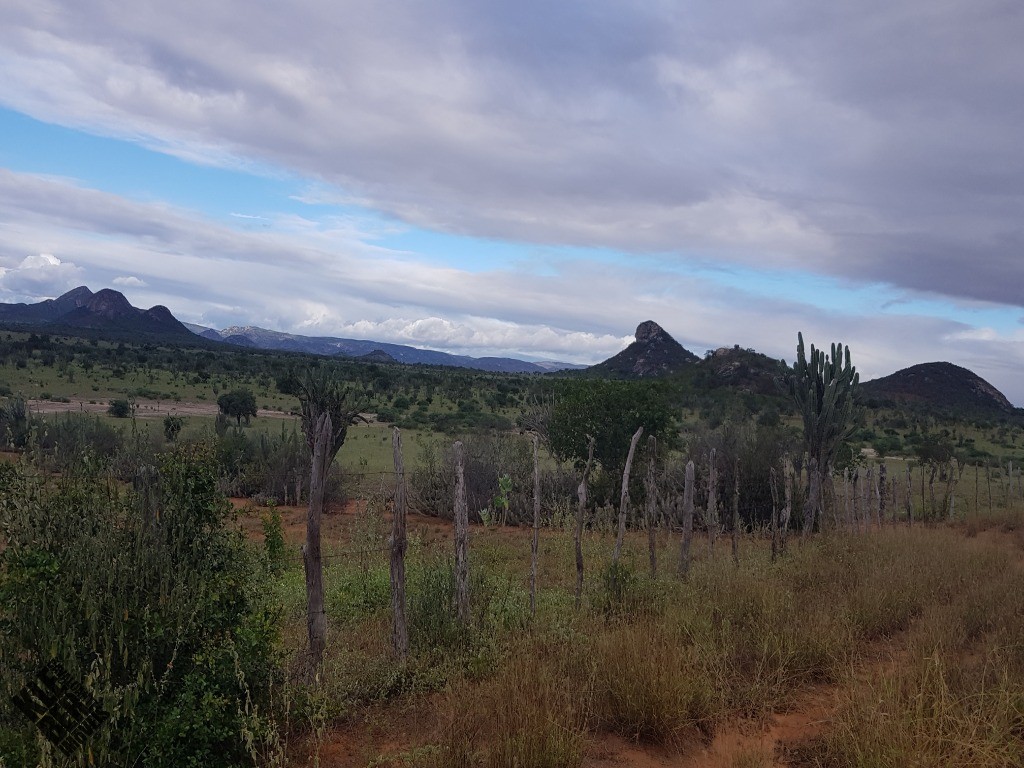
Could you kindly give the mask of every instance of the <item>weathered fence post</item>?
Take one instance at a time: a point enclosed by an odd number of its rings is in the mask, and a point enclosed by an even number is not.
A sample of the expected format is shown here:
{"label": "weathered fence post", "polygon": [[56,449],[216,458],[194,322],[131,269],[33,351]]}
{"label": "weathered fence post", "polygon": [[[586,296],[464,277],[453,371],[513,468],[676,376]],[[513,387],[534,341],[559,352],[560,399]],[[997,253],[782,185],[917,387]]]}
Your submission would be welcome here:
{"label": "weathered fence post", "polygon": [[887,470],[884,461],[879,467],[877,480],[878,498],[878,526],[881,531],[885,519],[887,480],[886,474]]}
{"label": "weathered fence post", "polygon": [[912,471],[910,464],[907,464],[907,482],[905,499],[908,527],[912,527],[913,519],[913,494]]}
{"label": "weathered fence post", "polygon": [[713,554],[714,547],[720,526],[718,513],[717,498],[718,483],[717,478],[717,449],[712,448],[709,455],[708,478],[708,493],[706,509],[706,519],[708,531],[708,537],[709,555]]}
{"label": "weathered fence post", "polygon": [[456,605],[458,620],[464,624],[469,620],[468,550],[468,510],[465,481],[463,443],[457,440],[453,446],[455,455],[456,477],[454,508],[455,552],[455,573]]}
{"label": "weathered fence post", "polygon": [[955,493],[959,480],[959,466],[956,458],[954,456],[950,461],[949,480],[947,484],[948,502],[948,519],[952,520],[954,516],[955,497]]}
{"label": "weathered fence post", "polygon": [[623,473],[617,536],[613,553],[613,564],[618,564],[624,539],[626,526],[626,518],[629,502],[629,479],[636,446],[643,432],[642,426],[637,429],[631,440]]}
{"label": "weathered fence post", "polygon": [[533,453],[533,528],[531,547],[530,601],[531,618],[536,615],[536,595],[539,549],[540,505],[539,437],[535,432],[532,437]]}
{"label": "weathered fence post", "polygon": [[772,510],[771,523],[772,529],[771,552],[772,562],[775,562],[778,554],[779,544],[779,524],[780,520],[779,497],[778,481],[777,472],[774,465],[770,467],[769,478],[770,489],[772,500]]}
{"label": "weathered fence post", "polygon": [[694,508],[693,499],[695,470],[693,461],[689,460],[686,466],[683,499],[682,538],[680,556],[679,571],[680,577],[685,577],[688,573],[690,565],[690,552],[693,529],[693,518]]}
{"label": "weathered fence post", "polygon": [[405,557],[407,549],[406,518],[406,494],[401,436],[399,430],[396,426],[393,431],[393,451],[396,481],[392,533],[390,545],[390,572],[392,596],[393,626],[392,639],[395,653],[401,660],[407,656],[409,648],[408,626],[406,618],[405,569]]}
{"label": "weathered fence post", "polygon": [[657,519],[656,452],[657,446],[655,436],[651,435],[648,439],[648,467],[645,485],[646,505],[646,521],[648,533],[649,557],[651,576],[652,580],[657,577]]}
{"label": "weathered fence post", "polygon": [[792,505],[794,474],[794,467],[788,455],[784,458],[784,487],[785,505],[783,509],[780,527],[780,550],[785,555],[787,542],[788,529],[792,514]]}
{"label": "weathered fence post", "polygon": [[739,528],[740,524],[739,507],[740,490],[739,473],[740,464],[738,457],[735,462],[734,475],[734,487],[732,511],[732,553],[734,562],[737,567],[739,566],[739,556],[738,552],[739,540]]}
{"label": "weathered fence post", "polygon": [[816,514],[820,508],[821,488],[821,474],[818,467],[817,458],[812,457],[808,463],[809,489],[804,511],[802,536],[806,538],[813,530]]}
{"label": "weathered fence post", "polygon": [[850,533],[854,533],[854,525],[852,501],[850,495],[850,475],[849,468],[844,468],[843,485],[844,500],[846,516],[846,520]]}
{"label": "weathered fence post", "polygon": [[588,436],[588,457],[577,492],[578,501],[575,524],[574,538],[576,562],[576,571],[577,575],[575,597],[575,607],[579,610],[583,587],[584,565],[582,547],[582,535],[586,505],[587,504],[588,478],[593,462],[595,446],[595,440],[592,436]]}

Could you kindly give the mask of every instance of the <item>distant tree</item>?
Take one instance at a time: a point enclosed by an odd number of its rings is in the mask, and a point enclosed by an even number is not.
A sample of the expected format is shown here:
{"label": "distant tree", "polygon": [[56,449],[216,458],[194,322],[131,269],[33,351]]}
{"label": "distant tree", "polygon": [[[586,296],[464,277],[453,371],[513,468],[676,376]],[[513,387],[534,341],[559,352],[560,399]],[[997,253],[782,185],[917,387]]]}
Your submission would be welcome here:
{"label": "distant tree", "polygon": [[326,631],[320,527],[324,504],[324,488],[329,469],[346,438],[348,426],[360,419],[360,412],[365,405],[361,395],[345,384],[336,370],[323,366],[305,369],[302,373],[291,372],[278,380],[278,387],[283,393],[296,395],[300,403],[302,427],[311,456],[310,497],[303,557],[307,592],[307,628],[312,670],[320,666],[325,648]]}
{"label": "distant tree", "polygon": [[181,416],[171,415],[167,415],[163,421],[163,425],[165,437],[169,442],[175,441],[183,426],[184,421]]}
{"label": "distant tree", "polygon": [[220,412],[226,416],[236,418],[236,422],[239,426],[243,417],[248,425],[251,417],[256,417],[257,413],[256,401],[252,392],[247,389],[238,389],[221,395],[217,401]]}
{"label": "distant tree", "polygon": [[110,402],[107,411],[109,415],[118,418],[127,418],[132,415],[133,407],[131,402],[126,399],[115,399]]}
{"label": "distant tree", "polygon": [[806,356],[802,334],[798,334],[797,359],[789,379],[789,390],[803,420],[804,432],[804,449],[807,453],[810,478],[810,489],[804,521],[804,532],[812,530],[816,518],[821,514],[822,483],[840,448],[851,436],[855,428],[854,414],[856,389],[859,382],[859,375],[850,360],[850,350],[840,343],[831,345],[831,356],[811,345],[810,360]]}

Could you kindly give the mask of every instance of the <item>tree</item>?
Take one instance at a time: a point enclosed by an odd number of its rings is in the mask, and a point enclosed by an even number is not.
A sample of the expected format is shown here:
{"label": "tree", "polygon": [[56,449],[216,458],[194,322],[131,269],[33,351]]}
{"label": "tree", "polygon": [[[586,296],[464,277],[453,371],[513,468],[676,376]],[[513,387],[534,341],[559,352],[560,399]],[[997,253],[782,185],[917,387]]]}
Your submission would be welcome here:
{"label": "tree", "polygon": [[850,350],[839,343],[831,345],[831,355],[826,355],[811,344],[810,361],[806,357],[802,334],[798,334],[797,358],[789,382],[789,389],[803,420],[804,432],[804,449],[807,453],[810,484],[808,503],[804,518],[804,532],[812,531],[815,519],[821,513],[822,483],[833,463],[839,449],[853,433],[855,396],[860,377],[850,359]]}
{"label": "tree", "polygon": [[300,375],[292,372],[277,382],[282,393],[296,395],[300,403],[302,428],[311,457],[310,492],[305,544],[302,549],[307,593],[307,629],[311,660],[311,669],[316,669],[322,663],[326,636],[320,527],[324,504],[324,488],[328,471],[347,436],[347,428],[360,418],[360,412],[365,404],[341,379],[335,370],[325,366],[305,369]]}
{"label": "tree", "polygon": [[235,417],[239,426],[243,417],[248,425],[251,417],[257,417],[256,401],[252,392],[247,389],[238,389],[221,395],[217,401],[220,412],[229,417]]}
{"label": "tree", "polygon": [[573,380],[562,382],[551,405],[544,432],[549,448],[558,459],[583,465],[590,454],[590,437],[594,440],[593,455],[613,485],[613,498],[620,493],[621,478],[632,437],[642,425],[646,434],[653,436],[660,442],[666,438],[673,422],[672,411],[658,389],[648,382],[630,382],[599,380]]}
{"label": "tree", "polygon": [[108,415],[117,418],[127,418],[131,416],[133,411],[133,405],[128,399],[116,399],[109,402]]}
{"label": "tree", "polygon": [[181,416],[171,415],[166,415],[163,421],[163,426],[165,437],[169,443],[176,440],[184,424],[184,420]]}

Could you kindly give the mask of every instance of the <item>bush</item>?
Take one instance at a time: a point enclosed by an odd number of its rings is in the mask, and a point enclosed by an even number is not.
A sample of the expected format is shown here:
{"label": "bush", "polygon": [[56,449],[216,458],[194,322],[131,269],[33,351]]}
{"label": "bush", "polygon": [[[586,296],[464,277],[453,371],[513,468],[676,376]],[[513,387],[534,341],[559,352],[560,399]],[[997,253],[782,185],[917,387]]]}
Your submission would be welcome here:
{"label": "bush", "polygon": [[133,412],[133,407],[129,400],[123,399],[117,399],[110,401],[107,413],[112,416],[118,418],[127,418],[131,416]]}
{"label": "bush", "polygon": [[261,710],[275,672],[276,618],[263,607],[254,559],[240,532],[225,528],[231,506],[217,491],[217,472],[211,449],[192,445],[162,457],[150,494],[127,493],[94,463],[79,463],[55,479],[40,478],[19,467],[6,468],[0,522],[8,544],[0,555],[0,654],[0,722],[25,724],[8,735],[0,761],[13,759],[18,750],[36,752],[35,730],[12,710],[9,698],[45,663],[54,659],[85,686],[111,716],[90,741],[91,760],[100,765],[131,765],[143,750],[147,766],[235,765],[251,761],[252,737],[266,732]]}

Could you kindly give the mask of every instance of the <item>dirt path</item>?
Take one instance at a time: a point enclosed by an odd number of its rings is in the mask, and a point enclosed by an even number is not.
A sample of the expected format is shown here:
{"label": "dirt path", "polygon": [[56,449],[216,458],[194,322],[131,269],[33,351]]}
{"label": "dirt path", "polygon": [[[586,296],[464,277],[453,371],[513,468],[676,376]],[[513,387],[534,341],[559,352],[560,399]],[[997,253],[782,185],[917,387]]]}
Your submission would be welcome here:
{"label": "dirt path", "polygon": [[[166,415],[193,416],[216,416],[219,410],[215,403],[181,402],[170,400],[137,400],[136,405],[136,418],[161,418]],[[110,402],[106,400],[99,401],[95,400],[72,399],[67,402],[62,402],[47,400],[28,400],[27,405],[30,411],[43,414],[50,413],[79,412],[84,413],[106,413]],[[258,417],[287,419],[294,418],[291,414],[272,410],[260,409],[256,412]]]}

